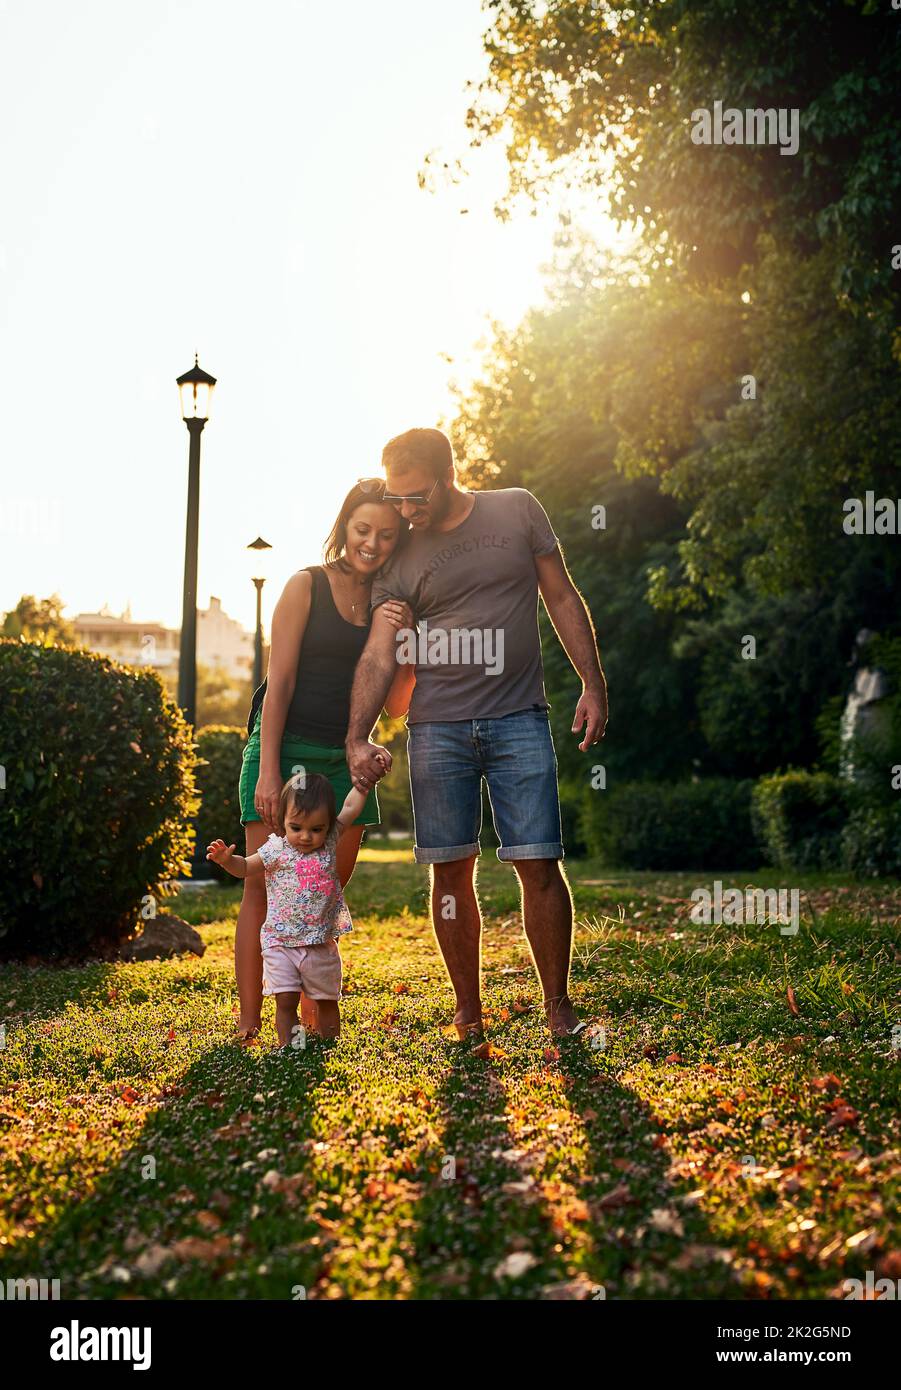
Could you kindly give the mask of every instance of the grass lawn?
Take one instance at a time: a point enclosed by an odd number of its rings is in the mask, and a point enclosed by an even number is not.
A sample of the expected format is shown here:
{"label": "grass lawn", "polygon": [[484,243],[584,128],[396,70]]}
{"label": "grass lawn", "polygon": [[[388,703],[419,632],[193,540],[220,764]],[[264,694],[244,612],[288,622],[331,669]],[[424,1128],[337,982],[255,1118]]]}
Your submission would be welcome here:
{"label": "grass lawn", "polygon": [[[686,897],[697,886],[746,886],[747,874],[609,874],[590,861],[569,863],[579,922],[572,984],[576,1003],[604,1032],[554,1046],[546,1033],[518,919],[514,874],[487,858],[481,873],[489,1048],[456,1045],[445,1034],[452,1002],[425,913],[425,878],[403,847],[367,848],[349,892],[356,930],[344,949],[347,983],[340,1040],[277,1054],[269,1001],[260,1043],[245,1050],[230,1043],[234,1005],[231,948],[237,889],[183,891],[172,910],[202,926],[206,955],[168,962],[55,969],[4,966],[0,979],[0,1018],[6,1022],[6,1046],[0,1053],[0,1275],[60,1278],[62,1297],[240,1298],[840,1297],[846,1276],[901,1277],[897,1229],[901,1052],[891,1047],[898,1009],[900,886],[807,879],[799,935],[782,937],[777,926],[698,926],[689,921]],[[756,875],[763,887],[785,881],[773,873]]]}

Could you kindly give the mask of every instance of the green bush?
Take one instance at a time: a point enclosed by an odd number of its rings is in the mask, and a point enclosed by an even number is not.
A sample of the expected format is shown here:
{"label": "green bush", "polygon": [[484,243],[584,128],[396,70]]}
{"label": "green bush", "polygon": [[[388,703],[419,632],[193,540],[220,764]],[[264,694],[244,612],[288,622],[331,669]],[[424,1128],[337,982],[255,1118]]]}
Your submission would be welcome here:
{"label": "green bush", "polygon": [[204,874],[233,882],[232,876],[213,863],[205,860],[206,847],[213,839],[221,837],[227,844],[236,843],[239,854],[244,852],[245,832],[241,824],[238,788],[243,752],[247,737],[246,729],[221,725],[211,725],[200,729],[197,735],[198,768],[196,776],[200,807],[196,822],[197,833],[196,859],[204,861]]}
{"label": "green bush", "polygon": [[0,758],[5,786],[0,795],[0,954],[7,956],[75,957],[112,947],[136,926],[145,894],[161,895],[165,881],[188,868],[192,837],[194,755],[190,730],[154,671],[125,667],[89,652],[4,640],[0,642]]}
{"label": "green bush", "polygon": [[901,801],[891,806],[859,806],[852,810],[841,836],[842,866],[859,877],[890,876],[901,876]]}
{"label": "green bush", "polygon": [[584,827],[586,799],[596,794],[571,779],[561,778],[559,786],[562,838],[567,857],[580,857],[588,852]]}
{"label": "green bush", "polygon": [[780,868],[802,870],[837,869],[841,862],[841,835],[849,814],[849,791],[847,785],[830,773],[791,770],[761,778],[755,785],[751,800],[751,809],[754,831],[769,863]]}
{"label": "green bush", "polygon": [[760,864],[760,852],[753,836],[750,817],[751,781],[715,778],[679,783],[627,782],[609,791],[593,791],[584,797],[582,821],[584,836],[590,852],[600,855],[610,866],[633,869],[668,869],[751,868]]}

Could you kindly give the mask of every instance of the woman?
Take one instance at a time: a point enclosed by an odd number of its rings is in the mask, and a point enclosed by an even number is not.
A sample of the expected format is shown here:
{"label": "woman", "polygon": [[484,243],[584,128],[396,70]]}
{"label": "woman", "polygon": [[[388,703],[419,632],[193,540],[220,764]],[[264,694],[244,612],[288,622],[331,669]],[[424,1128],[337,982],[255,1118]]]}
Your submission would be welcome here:
{"label": "woman", "polygon": [[[371,580],[406,537],[407,526],[393,505],[383,502],[384,485],[381,479],[361,479],[349,492],[324,547],[324,565],[301,569],[287,583],[273,614],[268,677],[253,696],[239,788],[247,855],[254,854],[278,826],[278,805],[283,786],[293,772],[322,773],[331,781],[339,806],[352,786],[343,747],[349,716],[349,702],[355,667],[369,635]],[[266,913],[266,892],[262,875],[245,879],[235,939],[236,973],[240,1003],[239,1040],[250,1041],[259,1031],[262,1000],[262,963],[260,929]],[[352,875],[365,826],[379,823],[378,801],[373,787],[360,817],[341,838],[337,866],[342,888]],[[414,667],[400,664],[385,707],[391,718],[406,713],[415,678]],[[383,609],[396,628],[412,625],[412,614],[405,604],[388,602]],[[315,1002],[302,999],[303,1023],[315,1027]]]}

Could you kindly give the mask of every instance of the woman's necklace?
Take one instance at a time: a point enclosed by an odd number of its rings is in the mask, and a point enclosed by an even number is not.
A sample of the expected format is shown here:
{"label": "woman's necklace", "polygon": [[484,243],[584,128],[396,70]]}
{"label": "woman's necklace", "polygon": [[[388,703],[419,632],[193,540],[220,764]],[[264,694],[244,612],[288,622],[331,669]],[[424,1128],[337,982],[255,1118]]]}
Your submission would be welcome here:
{"label": "woman's necklace", "polygon": [[[344,590],[346,598],[349,602],[354,621],[358,614],[358,599],[353,598],[354,590],[365,591],[365,604],[368,609],[368,602],[371,591],[371,580],[366,578],[357,583],[351,578],[348,585]],[[364,603],[363,591],[359,595],[360,606]]]}

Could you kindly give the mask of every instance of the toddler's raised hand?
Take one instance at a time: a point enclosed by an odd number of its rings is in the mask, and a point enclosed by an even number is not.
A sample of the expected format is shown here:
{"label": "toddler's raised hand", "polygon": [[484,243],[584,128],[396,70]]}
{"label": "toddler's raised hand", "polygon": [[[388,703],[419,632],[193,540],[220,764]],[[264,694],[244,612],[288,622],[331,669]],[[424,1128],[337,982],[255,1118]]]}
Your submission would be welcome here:
{"label": "toddler's raised hand", "polygon": [[224,842],[221,838],[213,841],[208,847],[206,858],[224,866],[234,853],[236,845],[234,844],[227,848]]}

